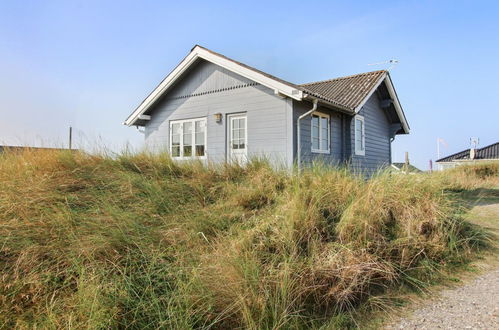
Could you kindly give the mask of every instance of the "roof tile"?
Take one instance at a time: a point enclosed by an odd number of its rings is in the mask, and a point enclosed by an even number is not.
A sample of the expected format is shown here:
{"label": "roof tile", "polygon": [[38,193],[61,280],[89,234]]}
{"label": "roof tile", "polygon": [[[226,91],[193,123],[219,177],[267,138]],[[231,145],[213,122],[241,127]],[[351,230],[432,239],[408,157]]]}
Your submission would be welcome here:
{"label": "roof tile", "polygon": [[300,85],[299,86],[303,88],[303,91],[315,96],[331,102],[336,103],[344,107],[353,111],[359,106],[372,91],[380,81],[388,72],[384,70],[369,72],[343,77],[322,81],[309,83]]}

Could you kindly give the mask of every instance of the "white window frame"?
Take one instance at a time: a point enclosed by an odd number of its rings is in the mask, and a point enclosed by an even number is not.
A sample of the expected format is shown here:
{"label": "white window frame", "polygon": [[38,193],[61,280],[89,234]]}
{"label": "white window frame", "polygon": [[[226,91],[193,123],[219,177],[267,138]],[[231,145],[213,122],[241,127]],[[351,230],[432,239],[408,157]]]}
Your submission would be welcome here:
{"label": "white window frame", "polygon": [[[311,150],[313,153],[330,154],[330,148],[331,142],[330,144],[331,132],[331,126],[330,115],[324,113],[318,112],[313,112],[310,118],[311,118],[311,129],[310,134]],[[319,149],[315,149],[313,146],[313,138],[312,134],[313,126],[313,116],[315,116],[319,117]],[[327,120],[327,145],[325,148],[322,144],[323,139],[322,135],[322,131],[321,122],[320,118],[326,118]]]}
{"label": "white window frame", "polygon": [[[355,117],[354,115],[354,139],[355,155],[365,156],[365,147],[366,149],[365,142],[365,122],[364,117],[360,115],[356,115]],[[357,140],[358,142],[357,135],[357,131],[356,127],[357,123],[357,119],[358,120],[362,122],[361,139],[361,145],[358,145]]]}
{"label": "white window frame", "polygon": [[[180,160],[205,159],[206,159],[207,155],[208,144],[207,137],[207,117],[199,117],[201,118],[196,118],[180,120],[171,120],[169,126],[169,148],[170,154],[173,159]],[[204,137],[205,147],[203,156],[195,156],[195,149],[196,145],[195,140],[195,126],[196,122],[204,122]],[[184,144],[183,124],[187,122],[192,122],[192,156],[183,157],[184,149]],[[174,157],[172,151],[172,136],[173,132],[172,127],[175,124],[181,124],[180,141],[180,156]]]}

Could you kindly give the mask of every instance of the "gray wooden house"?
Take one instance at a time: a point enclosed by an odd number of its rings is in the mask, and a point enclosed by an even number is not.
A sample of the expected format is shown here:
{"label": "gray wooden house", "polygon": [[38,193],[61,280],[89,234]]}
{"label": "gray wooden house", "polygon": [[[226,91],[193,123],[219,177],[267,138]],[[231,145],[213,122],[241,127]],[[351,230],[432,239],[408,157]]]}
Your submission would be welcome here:
{"label": "gray wooden house", "polygon": [[391,164],[391,143],[397,134],[409,134],[409,127],[388,72],[383,70],[299,85],[288,82],[197,45],[151,93],[125,121],[125,125],[143,127],[146,146],[151,151],[168,151],[173,158],[181,160],[201,159],[213,162],[235,161],[243,162],[252,157],[265,157],[279,166],[290,167],[297,163],[310,165],[315,159],[334,165],[348,163],[352,168],[370,173],[380,168]]}

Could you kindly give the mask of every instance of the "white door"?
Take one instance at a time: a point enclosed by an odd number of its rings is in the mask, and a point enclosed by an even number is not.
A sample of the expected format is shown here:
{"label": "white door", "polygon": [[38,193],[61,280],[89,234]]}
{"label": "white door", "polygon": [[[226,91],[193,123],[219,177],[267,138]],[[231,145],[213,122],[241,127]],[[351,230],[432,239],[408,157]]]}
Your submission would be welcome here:
{"label": "white door", "polygon": [[231,161],[236,162],[239,164],[245,164],[247,160],[247,120],[246,115],[232,115],[228,116],[228,160]]}

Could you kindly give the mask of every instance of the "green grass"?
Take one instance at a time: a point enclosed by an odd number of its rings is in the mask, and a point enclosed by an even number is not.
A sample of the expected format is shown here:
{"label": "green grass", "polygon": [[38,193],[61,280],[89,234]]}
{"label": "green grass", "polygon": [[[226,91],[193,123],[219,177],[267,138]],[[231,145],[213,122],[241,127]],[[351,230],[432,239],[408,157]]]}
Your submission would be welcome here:
{"label": "green grass", "polygon": [[367,182],[345,170],[318,165],[298,174],[272,169],[265,161],[253,160],[245,168],[235,165],[204,166],[199,163],[174,163],[167,155],[125,154],[115,158],[79,153],[29,151],[21,153],[9,153],[0,155],[0,328],[238,328],[263,329],[292,328],[346,328],[358,326],[363,314],[390,307],[387,293],[399,286],[419,290],[438,280],[439,270],[447,265],[462,264],[491,241],[488,232],[464,220],[465,211],[455,197],[456,192],[472,189],[493,189],[498,176],[497,168],[456,170],[447,174],[397,175],[382,173]]}

